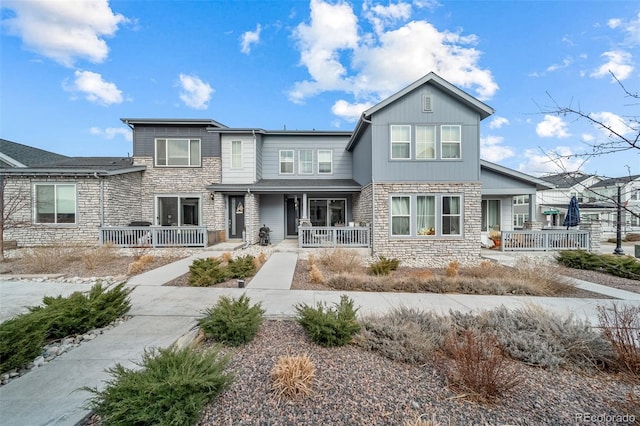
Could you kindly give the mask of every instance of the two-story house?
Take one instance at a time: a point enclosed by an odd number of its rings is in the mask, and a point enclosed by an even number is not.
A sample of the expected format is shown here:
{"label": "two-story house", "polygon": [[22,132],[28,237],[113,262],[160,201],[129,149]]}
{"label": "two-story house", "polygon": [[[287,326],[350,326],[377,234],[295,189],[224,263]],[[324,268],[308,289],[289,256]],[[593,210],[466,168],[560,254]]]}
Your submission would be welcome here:
{"label": "two-story house", "polygon": [[[85,169],[75,174],[44,164],[37,168],[5,168],[15,185],[30,193],[23,217],[33,224],[10,232],[8,238],[35,243],[30,229],[44,226],[50,233],[43,243],[64,235],[67,240],[96,243],[100,229],[122,227],[137,221],[168,230],[195,229],[224,232],[224,238],[257,243],[261,226],[269,226],[273,244],[287,238],[300,238],[301,243],[309,242],[302,235],[334,236],[327,243],[352,243],[351,230],[366,230],[366,238],[358,237],[358,245],[364,241],[374,255],[416,259],[426,265],[441,266],[454,259],[464,263],[474,262],[479,258],[481,234],[494,229],[513,230],[513,196],[529,197],[530,218],[535,216],[535,191],[553,187],[538,179],[480,159],[480,122],[492,114],[493,109],[431,72],[363,113],[353,131],[276,131],[257,128],[231,128],[209,119],[122,119],[133,131],[133,157],[111,164],[110,168]],[[73,220],[45,222],[36,214],[48,203],[54,209],[73,210]],[[52,201],[39,192],[40,184],[57,181]]]}

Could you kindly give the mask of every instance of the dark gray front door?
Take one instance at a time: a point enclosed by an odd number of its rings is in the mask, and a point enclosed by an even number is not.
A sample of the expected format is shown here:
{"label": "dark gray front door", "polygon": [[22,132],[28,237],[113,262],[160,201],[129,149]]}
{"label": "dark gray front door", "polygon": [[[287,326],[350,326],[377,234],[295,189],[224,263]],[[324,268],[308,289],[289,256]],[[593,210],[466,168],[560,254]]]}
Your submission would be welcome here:
{"label": "dark gray front door", "polygon": [[245,203],[244,196],[229,196],[229,238],[232,239],[242,238],[245,225],[244,219],[245,207]]}
{"label": "dark gray front door", "polygon": [[287,229],[286,236],[298,236],[298,230],[299,208],[295,205],[297,204],[295,199],[287,199],[286,204],[286,223]]}

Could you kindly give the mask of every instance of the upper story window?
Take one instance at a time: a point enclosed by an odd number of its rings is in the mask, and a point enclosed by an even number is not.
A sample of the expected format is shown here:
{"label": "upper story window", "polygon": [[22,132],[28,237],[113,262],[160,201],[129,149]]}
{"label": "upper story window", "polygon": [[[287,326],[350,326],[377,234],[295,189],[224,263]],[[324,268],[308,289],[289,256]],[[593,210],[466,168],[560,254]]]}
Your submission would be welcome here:
{"label": "upper story window", "polygon": [[35,200],[35,223],[66,224],[72,224],[76,223],[76,184],[41,183],[34,184]]}
{"label": "upper story window", "polygon": [[308,149],[304,149],[299,151],[299,174],[313,174],[313,150]]}
{"label": "upper story window", "polygon": [[231,141],[231,168],[237,169],[238,168],[242,168],[242,141]]}
{"label": "upper story window", "polygon": [[196,167],[201,165],[201,143],[200,139],[155,139],[155,150],[156,166]]}
{"label": "upper story window", "polygon": [[436,143],[436,133],[435,126],[415,126],[416,136],[416,159],[435,159]]}
{"label": "upper story window", "polygon": [[631,192],[630,196],[630,200],[636,201],[640,201],[640,189],[632,189]]}
{"label": "upper story window", "polygon": [[391,125],[391,159],[410,159],[411,153],[411,125]]}
{"label": "upper story window", "polygon": [[279,150],[279,154],[280,174],[293,174],[294,170],[294,150]]}
{"label": "upper story window", "polygon": [[528,204],[529,198],[527,195],[519,195],[513,197],[513,204],[515,205],[519,205]]}
{"label": "upper story window", "polygon": [[457,159],[461,158],[461,125],[441,125],[441,157],[444,159]]}
{"label": "upper story window", "polygon": [[318,174],[332,174],[332,150],[318,150]]}

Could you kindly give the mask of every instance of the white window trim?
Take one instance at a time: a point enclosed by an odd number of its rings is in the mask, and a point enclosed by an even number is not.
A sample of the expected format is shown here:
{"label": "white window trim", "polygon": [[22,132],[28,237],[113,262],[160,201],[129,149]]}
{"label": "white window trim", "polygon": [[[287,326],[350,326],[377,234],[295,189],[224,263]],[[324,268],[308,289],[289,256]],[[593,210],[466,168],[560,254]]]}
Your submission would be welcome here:
{"label": "white window trim", "polygon": [[[318,174],[325,175],[329,175],[333,174],[333,150],[325,149],[320,149],[317,151],[318,155]],[[320,169],[320,162],[321,164],[320,158],[320,154],[323,153],[329,153],[330,160],[329,158],[330,171],[328,172],[322,172]]]}
{"label": "white window trim", "polygon": [[[283,150],[279,150],[279,154],[278,171],[280,175],[293,175],[295,172],[295,151],[291,149],[281,149]],[[283,162],[286,163],[291,163],[292,165],[292,171],[290,172],[283,172],[282,169],[283,159],[282,155],[284,152],[288,152],[292,153],[291,158],[291,160],[287,159]]]}
{"label": "white window trim", "polygon": [[[298,170],[299,174],[304,175],[312,175],[314,172],[314,162],[313,155],[314,151],[311,149],[300,149],[298,152]],[[302,166],[303,162],[301,156],[302,152],[310,152],[311,154],[311,167],[309,172],[304,172]]]}
{"label": "white window trim", "polygon": [[[454,124],[441,124],[440,127],[440,159],[446,161],[452,160],[456,161],[462,159],[462,126]],[[452,144],[457,143],[454,141],[444,141],[442,136],[444,127],[459,127],[459,132],[460,138],[457,142],[459,148],[459,157],[446,157],[448,158],[443,157],[443,151],[444,153],[443,144]]]}
{"label": "white window trim", "polygon": [[[391,237],[400,238],[408,238],[412,237],[413,233],[413,224],[415,215],[413,215],[413,200],[412,194],[391,194],[389,200],[389,232]],[[393,215],[393,198],[409,198],[409,215]],[[409,217],[409,234],[393,234],[393,217]]]}
{"label": "white window trim", "polygon": [[[420,161],[428,161],[437,160],[438,156],[437,149],[438,142],[437,144],[438,137],[437,139],[437,126],[433,125],[418,124],[413,127],[415,138],[414,144],[415,146],[415,160]],[[432,145],[433,149],[433,157],[418,157],[418,144],[417,135],[418,133],[417,128],[419,127],[425,127],[425,128],[429,127],[433,129],[434,140]]]}
{"label": "white window trim", "polygon": [[[401,239],[464,239],[464,218],[465,214],[464,205],[464,195],[460,193],[395,193],[389,194],[389,214],[388,218],[389,222],[389,238],[396,240]],[[436,208],[435,215],[435,234],[431,235],[419,235],[417,227],[417,196],[434,196]],[[392,199],[395,197],[408,197],[410,200],[409,211],[410,225],[410,231],[409,235],[399,235],[393,234],[392,219]],[[460,199],[460,204],[461,210],[459,215],[445,215],[448,216],[460,216],[459,222],[460,230],[459,234],[443,234],[443,217],[446,217],[443,213],[443,197],[456,197]]]}
{"label": "white window trim", "polygon": [[[243,153],[244,145],[242,140],[232,140],[230,144],[230,168],[233,169],[242,169],[243,167]],[[239,157],[240,159],[240,164],[236,166],[234,166],[234,155],[233,148],[235,143],[239,143],[240,149]]]}
{"label": "white window trim", "polygon": [[[202,140],[199,138],[192,138],[188,137],[182,138],[160,137],[154,139],[154,163],[155,167],[184,168],[188,168],[201,167],[202,161]],[[169,141],[186,141],[188,146],[187,152],[188,152],[188,165],[158,164],[158,140],[164,140],[166,144],[165,147],[166,153],[165,151],[166,156],[165,157],[168,164],[169,162],[168,150],[169,148]],[[191,141],[198,141],[198,155],[197,155],[199,162],[198,164],[191,164]]]}
{"label": "white window trim", "polygon": [[[78,193],[77,184],[74,182],[34,182],[32,186],[33,196],[33,205],[32,220],[34,224],[37,224],[49,226],[75,226],[78,222]],[[57,197],[57,186],[73,186],[74,190],[74,222],[62,223],[57,223],[57,210],[58,206]],[[54,222],[37,222],[38,213],[37,186],[54,186]]]}
{"label": "white window trim", "polygon": [[[392,160],[412,160],[412,130],[413,126],[409,124],[392,124],[389,128],[389,145],[390,151],[389,155]],[[393,137],[393,127],[409,127],[409,141],[404,141],[394,142]],[[410,147],[408,151],[409,155],[408,157],[393,157],[393,148],[394,144],[406,144]]]}

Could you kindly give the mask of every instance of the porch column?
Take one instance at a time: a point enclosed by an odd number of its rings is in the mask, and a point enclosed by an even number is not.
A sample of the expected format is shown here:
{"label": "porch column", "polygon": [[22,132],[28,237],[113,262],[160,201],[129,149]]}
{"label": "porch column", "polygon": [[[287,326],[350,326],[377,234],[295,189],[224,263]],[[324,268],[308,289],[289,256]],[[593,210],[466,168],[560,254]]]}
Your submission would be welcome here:
{"label": "porch column", "polygon": [[529,194],[529,221],[533,222],[538,220],[537,219],[536,210],[537,210],[536,203],[536,195],[535,193],[533,194]]}
{"label": "porch column", "polygon": [[308,204],[307,199],[307,193],[303,193],[302,198],[302,212],[301,219],[308,219],[307,204]]}

